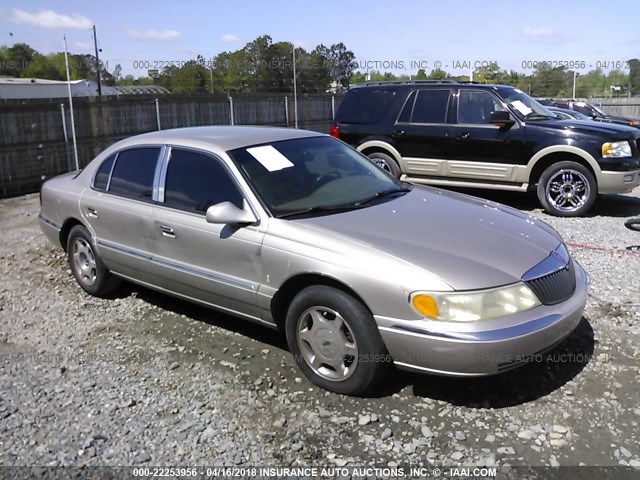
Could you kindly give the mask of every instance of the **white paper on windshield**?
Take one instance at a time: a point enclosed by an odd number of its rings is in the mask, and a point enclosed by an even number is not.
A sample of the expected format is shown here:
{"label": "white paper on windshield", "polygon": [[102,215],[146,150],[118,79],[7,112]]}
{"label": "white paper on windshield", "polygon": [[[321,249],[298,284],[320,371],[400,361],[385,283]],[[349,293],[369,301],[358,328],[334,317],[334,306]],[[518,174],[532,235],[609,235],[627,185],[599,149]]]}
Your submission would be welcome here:
{"label": "white paper on windshield", "polygon": [[512,107],[516,108],[519,112],[526,116],[527,115],[533,111],[533,110],[526,105],[521,101],[520,100],[516,100],[512,102],[511,103]]}
{"label": "white paper on windshield", "polygon": [[251,155],[270,172],[281,170],[285,168],[294,167],[293,163],[271,145],[249,148],[246,150]]}

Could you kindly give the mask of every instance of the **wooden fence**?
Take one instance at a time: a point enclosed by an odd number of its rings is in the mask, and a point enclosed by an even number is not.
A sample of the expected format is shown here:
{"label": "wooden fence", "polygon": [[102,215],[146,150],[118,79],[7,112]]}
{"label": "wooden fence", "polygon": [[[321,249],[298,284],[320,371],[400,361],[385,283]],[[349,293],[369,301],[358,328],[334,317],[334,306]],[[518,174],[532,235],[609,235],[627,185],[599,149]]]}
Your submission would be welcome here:
{"label": "wooden fence", "polygon": [[[236,94],[232,96],[213,94],[203,95],[130,96],[94,98],[77,98],[73,100],[75,125],[80,169],[103,149],[121,139],[137,134],[160,129],[207,125],[265,125],[295,127],[293,97],[280,94]],[[0,103],[0,198],[38,191],[43,177],[50,177],[75,168],[71,130],[70,110],[67,99],[44,100],[8,100]],[[329,95],[298,95],[298,128],[328,132],[338,100]]]}

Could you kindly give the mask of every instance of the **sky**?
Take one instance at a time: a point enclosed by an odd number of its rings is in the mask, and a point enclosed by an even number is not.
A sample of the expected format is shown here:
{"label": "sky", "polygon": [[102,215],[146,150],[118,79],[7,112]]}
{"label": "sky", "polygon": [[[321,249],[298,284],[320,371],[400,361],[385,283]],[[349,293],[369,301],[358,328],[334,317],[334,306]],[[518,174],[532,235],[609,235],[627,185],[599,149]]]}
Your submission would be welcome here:
{"label": "sky", "polygon": [[500,2],[491,0],[446,2],[422,1],[407,2],[399,1],[286,2],[282,0],[221,2],[213,0],[171,1],[157,0],[153,2],[111,0],[100,2],[69,0],[4,0],[0,10],[0,46],[23,42],[43,53],[62,51],[64,35],[71,53],[94,53],[92,25],[96,25],[100,57],[111,72],[120,63],[124,75],[146,76],[148,68],[193,59],[199,54],[209,60],[222,51],[235,51],[262,34],[270,35],[274,42],[287,41],[309,50],[322,43],[327,46],[341,42],[354,53],[360,70],[392,71],[397,74],[415,74],[421,66],[427,73],[437,66],[453,74],[469,74],[470,69],[495,61],[502,68],[530,74],[536,61],[575,62],[578,72],[586,72],[602,65],[606,71],[626,60],[640,57],[640,28],[635,14],[624,14],[631,4],[617,0],[607,2],[577,1]]}

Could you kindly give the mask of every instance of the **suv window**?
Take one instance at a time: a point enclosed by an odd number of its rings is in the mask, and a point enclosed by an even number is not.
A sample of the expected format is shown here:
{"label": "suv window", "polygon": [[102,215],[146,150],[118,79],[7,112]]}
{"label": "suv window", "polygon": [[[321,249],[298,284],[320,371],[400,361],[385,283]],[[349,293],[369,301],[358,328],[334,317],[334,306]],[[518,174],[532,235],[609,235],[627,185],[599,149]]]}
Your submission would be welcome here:
{"label": "suv window", "polygon": [[503,111],[505,110],[501,103],[490,93],[485,91],[471,90],[460,90],[458,104],[458,123],[471,124],[490,124],[490,116],[492,111]]}
{"label": "suv window", "polygon": [[109,180],[116,156],[115,154],[104,161],[97,170],[94,179],[94,189],[106,191],[108,186]]}
{"label": "suv window", "polygon": [[123,151],[118,154],[109,185],[109,192],[137,199],[146,199],[150,200],[152,198],[154,175],[160,151],[160,147],[143,147]]}
{"label": "suv window", "polygon": [[419,90],[413,108],[411,119],[411,123],[445,123],[450,91],[449,89],[431,89],[427,90]]}
{"label": "suv window", "polygon": [[387,88],[373,89],[369,88],[363,89],[354,88],[345,97],[341,104],[336,121],[344,123],[367,124],[380,122],[387,111],[397,92]]}
{"label": "suv window", "polygon": [[172,149],[166,176],[164,205],[171,207],[198,213],[205,213],[209,206],[228,200],[239,208],[243,208],[243,196],[227,170],[219,160],[207,155],[187,150]]}

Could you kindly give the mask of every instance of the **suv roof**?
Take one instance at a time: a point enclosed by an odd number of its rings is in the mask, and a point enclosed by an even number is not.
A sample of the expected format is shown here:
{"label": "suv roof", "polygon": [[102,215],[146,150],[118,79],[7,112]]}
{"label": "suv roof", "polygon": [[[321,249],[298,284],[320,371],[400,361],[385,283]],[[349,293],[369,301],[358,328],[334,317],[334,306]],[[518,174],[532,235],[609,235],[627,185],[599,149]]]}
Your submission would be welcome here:
{"label": "suv roof", "polygon": [[496,84],[488,84],[471,81],[460,81],[453,79],[431,80],[400,80],[380,81],[368,82],[361,84],[351,85],[350,88],[361,88],[375,86],[383,86],[387,85],[391,86],[414,85],[437,85],[444,84],[451,85],[451,84],[463,86],[464,85],[472,85],[475,87],[484,87],[488,88],[505,87],[515,88],[516,87]]}

